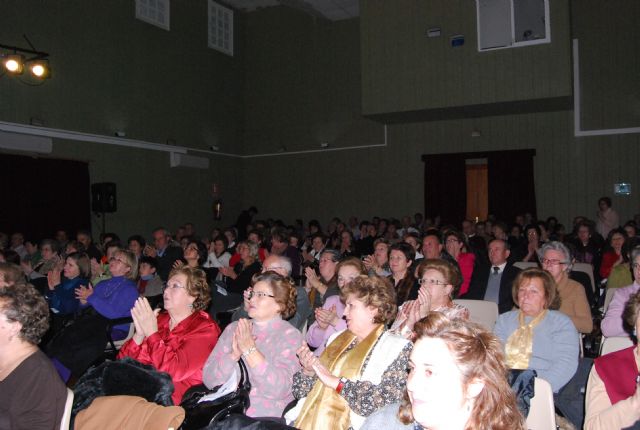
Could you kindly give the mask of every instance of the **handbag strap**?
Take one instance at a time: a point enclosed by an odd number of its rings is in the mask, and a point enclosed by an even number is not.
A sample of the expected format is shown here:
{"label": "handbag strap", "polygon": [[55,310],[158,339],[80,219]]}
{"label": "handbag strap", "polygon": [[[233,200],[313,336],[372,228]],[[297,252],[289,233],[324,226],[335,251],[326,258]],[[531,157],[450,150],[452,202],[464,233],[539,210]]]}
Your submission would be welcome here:
{"label": "handbag strap", "polygon": [[238,362],[240,369],[240,380],[238,386],[240,388],[244,388],[248,391],[250,391],[251,387],[250,381],[249,379],[248,370],[244,361],[241,357],[238,361]]}

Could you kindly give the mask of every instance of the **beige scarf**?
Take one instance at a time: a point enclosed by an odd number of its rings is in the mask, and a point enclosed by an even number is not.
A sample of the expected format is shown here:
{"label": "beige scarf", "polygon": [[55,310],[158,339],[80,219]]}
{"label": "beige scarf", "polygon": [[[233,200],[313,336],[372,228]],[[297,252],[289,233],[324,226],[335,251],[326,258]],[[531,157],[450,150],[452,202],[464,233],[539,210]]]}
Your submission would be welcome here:
{"label": "beige scarf", "polygon": [[528,369],[533,347],[533,329],[546,317],[547,311],[546,309],[525,325],[525,317],[522,311],[519,312],[519,326],[507,340],[505,348],[506,356],[506,363],[509,368],[514,369]]}

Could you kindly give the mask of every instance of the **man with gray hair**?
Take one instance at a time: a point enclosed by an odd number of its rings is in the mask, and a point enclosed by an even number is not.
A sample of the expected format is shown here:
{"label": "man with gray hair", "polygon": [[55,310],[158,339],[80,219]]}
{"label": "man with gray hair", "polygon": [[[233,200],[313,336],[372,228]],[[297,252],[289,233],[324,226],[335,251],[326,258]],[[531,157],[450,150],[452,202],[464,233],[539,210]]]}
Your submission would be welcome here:
{"label": "man with gray hair", "polygon": [[[296,313],[287,321],[292,325],[302,332],[308,319],[312,313],[311,305],[306,290],[302,287],[296,287],[297,292],[296,307]],[[263,261],[262,272],[273,271],[284,277],[291,277],[292,268],[292,264],[289,258],[272,254]],[[244,303],[239,309],[235,311],[232,317],[232,321],[236,321],[241,318],[248,318],[248,300],[247,296],[249,289],[244,292]]]}

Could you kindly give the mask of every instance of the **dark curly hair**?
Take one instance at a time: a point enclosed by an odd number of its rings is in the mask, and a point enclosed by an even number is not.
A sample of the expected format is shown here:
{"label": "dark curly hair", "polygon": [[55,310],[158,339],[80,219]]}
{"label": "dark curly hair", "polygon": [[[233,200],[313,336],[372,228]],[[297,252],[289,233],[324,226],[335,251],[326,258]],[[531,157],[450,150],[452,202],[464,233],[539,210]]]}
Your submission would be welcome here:
{"label": "dark curly hair", "polygon": [[0,288],[0,310],[10,322],[18,322],[22,325],[19,335],[21,339],[34,345],[38,344],[43,336],[49,328],[49,308],[43,296],[30,284],[18,283],[16,284]]}
{"label": "dark curly hair", "polygon": [[377,276],[372,276],[360,275],[351,282],[345,285],[341,291],[341,298],[344,303],[348,296],[353,294],[366,306],[372,306],[378,310],[377,314],[374,318],[374,322],[388,324],[394,320],[397,312],[396,297],[396,293],[394,287],[388,279]]}
{"label": "dark curly hair", "polygon": [[185,290],[190,296],[195,297],[195,301],[193,303],[193,310],[198,311],[207,309],[211,300],[210,292],[205,273],[202,269],[197,268],[193,268],[186,266],[182,266],[182,267],[174,269],[169,273],[169,279],[176,275],[182,274],[186,276],[187,280],[187,285],[185,286]]}
{"label": "dark curly hair", "polygon": [[296,311],[297,295],[297,291],[290,277],[284,277],[273,271],[268,271],[266,272],[255,275],[252,280],[252,286],[259,282],[265,282],[269,285],[273,292],[274,298],[280,307],[282,318],[287,319],[294,315]]}

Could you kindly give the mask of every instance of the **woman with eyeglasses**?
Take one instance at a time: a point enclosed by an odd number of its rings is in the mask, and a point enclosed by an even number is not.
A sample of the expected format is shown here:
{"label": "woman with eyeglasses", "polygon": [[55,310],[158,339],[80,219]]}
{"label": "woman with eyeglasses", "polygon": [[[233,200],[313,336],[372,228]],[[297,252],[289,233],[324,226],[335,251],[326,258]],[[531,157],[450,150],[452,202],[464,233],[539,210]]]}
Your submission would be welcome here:
{"label": "woman with eyeglasses", "polygon": [[[323,352],[327,341],[332,335],[345,329],[346,323],[343,317],[345,306],[340,295],[335,295],[327,298],[323,306],[315,309],[315,321],[309,328],[306,337],[307,344],[316,349],[314,353],[317,357]],[[361,260],[355,257],[348,257],[336,265],[337,279],[337,285],[341,291],[350,282],[358,276],[367,274],[367,270]]]}
{"label": "woman with eyeglasses", "polygon": [[445,248],[448,254],[455,259],[459,266],[462,277],[462,282],[456,296],[464,295],[468,291],[473,272],[475,261],[475,254],[468,252],[468,246],[465,237],[460,231],[451,230],[445,233]]}
{"label": "woman with eyeglasses", "polygon": [[414,325],[419,320],[427,316],[429,312],[434,311],[443,313],[450,319],[468,319],[470,313],[466,307],[454,303],[452,299],[462,282],[462,278],[459,271],[448,261],[440,259],[426,259],[421,262],[417,269],[420,287],[417,299],[405,302],[392,326],[391,330],[407,338],[412,338]]}
{"label": "woman with eyeglasses", "polygon": [[150,364],[160,371],[168,373],[172,378],[175,389],[172,398],[176,405],[180,403],[183,395],[189,387],[202,383],[202,367],[215,345],[220,334],[220,328],[209,316],[206,311],[210,301],[210,296],[205,274],[203,270],[186,266],[172,270],[163,293],[165,311],[153,310],[146,298],[140,296],[131,310],[131,314],[135,327],[134,336],[124,344],[119,353],[118,358],[131,357],[144,364]]}
{"label": "woman with eyeglasses", "polygon": [[553,241],[545,244],[540,248],[539,255],[542,266],[544,270],[551,274],[556,284],[557,292],[560,298],[560,306],[558,310],[570,317],[577,330],[581,333],[588,334],[593,330],[593,323],[589,303],[583,286],[568,276],[572,266],[572,260],[570,251],[565,245],[559,242]]}
{"label": "woman with eyeglasses", "polygon": [[296,356],[296,349],[302,344],[302,333],[284,319],[295,313],[297,291],[290,278],[282,276],[274,272],[266,272],[253,277],[253,287],[246,293],[249,300],[248,314],[251,319],[241,319],[228,325],[223,332],[205,364],[203,371],[203,380],[205,385],[211,388],[226,382],[238,367],[237,361],[242,359],[247,367],[252,388],[249,394],[250,404],[246,414],[252,417],[280,417],[286,405],[293,400],[292,389],[292,377],[300,368]]}
{"label": "woman with eyeglasses", "polygon": [[[75,323],[64,328],[57,337],[53,338],[48,354],[53,357],[64,380],[68,379],[71,375],[78,377],[103,353],[107,340],[107,332],[108,320],[126,317],[130,316],[130,311],[139,296],[135,281],[138,271],[138,264],[137,259],[131,251],[118,250],[109,261],[109,271],[112,277],[99,283],[94,288],[90,283],[86,286],[80,285],[75,291],[76,298],[80,301],[79,311],[80,315],[76,318]],[[129,331],[129,324],[115,325],[111,332],[112,340],[124,339]]]}

